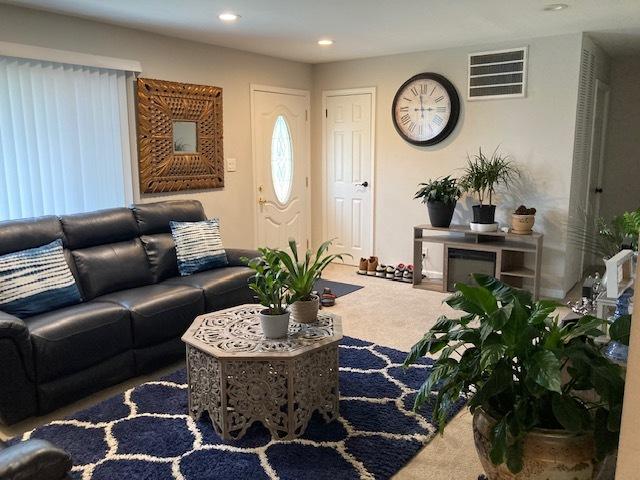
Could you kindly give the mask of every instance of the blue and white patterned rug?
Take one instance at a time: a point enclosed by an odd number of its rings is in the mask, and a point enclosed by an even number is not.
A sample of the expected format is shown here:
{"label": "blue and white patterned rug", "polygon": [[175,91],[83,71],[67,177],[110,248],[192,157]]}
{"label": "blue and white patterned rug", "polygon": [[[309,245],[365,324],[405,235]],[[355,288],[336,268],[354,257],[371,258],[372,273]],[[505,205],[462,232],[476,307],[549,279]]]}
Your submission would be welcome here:
{"label": "blue and white patterned rug", "polygon": [[[55,421],[24,434],[21,439],[44,438],[67,450],[74,459],[73,478],[85,480],[164,480],[243,480],[274,479],[289,480],[388,479],[403,467],[436,433],[428,407],[418,415],[411,411],[415,394],[432,367],[432,360],[424,359],[406,371],[401,366],[407,353],[352,338],[346,337],[340,347],[340,419],[326,424],[320,416],[314,416],[303,438],[290,441],[273,441],[264,426],[254,424],[243,438],[236,442],[225,442],[216,435],[207,416],[196,422],[187,415],[186,375],[184,368],[158,381],[148,382],[79,412],[64,420]],[[464,406],[465,400],[461,399],[451,416]]]}

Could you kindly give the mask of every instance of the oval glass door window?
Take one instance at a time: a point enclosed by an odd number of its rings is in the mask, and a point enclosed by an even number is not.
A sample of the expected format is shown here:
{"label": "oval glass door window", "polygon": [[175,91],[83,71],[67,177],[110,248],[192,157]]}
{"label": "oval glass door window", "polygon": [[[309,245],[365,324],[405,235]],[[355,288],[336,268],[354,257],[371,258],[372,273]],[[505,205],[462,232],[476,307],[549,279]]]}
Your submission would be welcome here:
{"label": "oval glass door window", "polygon": [[293,181],[293,162],[292,151],[293,151],[290,131],[284,116],[279,115],[276,119],[272,136],[271,153],[271,168],[273,188],[278,201],[282,204],[286,204],[289,199],[291,193]]}

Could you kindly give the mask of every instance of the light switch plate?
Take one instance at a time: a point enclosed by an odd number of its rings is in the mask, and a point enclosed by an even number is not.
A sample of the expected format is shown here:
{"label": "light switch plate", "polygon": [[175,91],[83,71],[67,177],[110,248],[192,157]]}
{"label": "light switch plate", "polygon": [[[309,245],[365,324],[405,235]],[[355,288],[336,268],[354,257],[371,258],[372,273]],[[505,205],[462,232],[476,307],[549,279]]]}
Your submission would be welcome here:
{"label": "light switch plate", "polygon": [[235,172],[237,169],[237,160],[234,158],[228,158],[227,161],[227,171],[230,172]]}

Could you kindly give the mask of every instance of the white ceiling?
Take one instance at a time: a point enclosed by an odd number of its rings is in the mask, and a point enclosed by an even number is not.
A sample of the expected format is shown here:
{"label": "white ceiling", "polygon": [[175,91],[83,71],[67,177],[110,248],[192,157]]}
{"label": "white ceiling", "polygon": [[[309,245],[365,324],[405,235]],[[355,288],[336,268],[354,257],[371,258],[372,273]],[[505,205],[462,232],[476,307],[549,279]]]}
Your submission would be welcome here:
{"label": "white ceiling", "polygon": [[[88,18],[177,37],[305,62],[315,63],[528,38],[586,31],[591,32],[607,31],[600,38],[600,43],[613,54],[634,51],[640,47],[640,0],[324,0],[0,0],[12,4]],[[233,24],[224,24],[216,18],[222,11],[232,11],[241,15],[241,19]],[[543,5],[557,1],[570,4],[570,8],[557,12],[544,12]],[[335,39],[335,45],[321,48],[316,43],[321,36]],[[624,31],[626,36],[617,35],[617,31]]]}

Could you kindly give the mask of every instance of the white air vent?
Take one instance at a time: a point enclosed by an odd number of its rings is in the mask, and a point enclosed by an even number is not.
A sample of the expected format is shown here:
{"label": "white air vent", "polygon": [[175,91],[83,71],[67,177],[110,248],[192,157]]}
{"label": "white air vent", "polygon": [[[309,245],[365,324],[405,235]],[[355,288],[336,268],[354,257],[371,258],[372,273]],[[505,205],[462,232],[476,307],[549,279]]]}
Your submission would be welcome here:
{"label": "white air vent", "polygon": [[521,48],[469,54],[468,77],[468,100],[472,100],[496,98],[509,98],[524,97],[526,93],[527,47]]}

